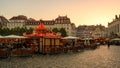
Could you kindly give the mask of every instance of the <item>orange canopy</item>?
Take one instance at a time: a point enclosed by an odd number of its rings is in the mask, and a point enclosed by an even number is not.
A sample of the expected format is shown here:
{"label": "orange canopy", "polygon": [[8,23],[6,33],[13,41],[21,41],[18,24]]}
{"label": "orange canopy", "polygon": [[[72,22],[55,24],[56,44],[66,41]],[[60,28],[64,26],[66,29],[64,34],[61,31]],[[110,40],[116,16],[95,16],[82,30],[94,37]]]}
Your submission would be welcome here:
{"label": "orange canopy", "polygon": [[46,31],[47,29],[42,22],[35,30],[37,30],[37,32],[36,33],[28,34],[24,35],[27,37],[39,37],[52,38],[60,38],[61,36],[55,34],[50,32],[40,32],[42,31]]}
{"label": "orange canopy", "polygon": [[43,36],[46,38],[61,38],[61,36],[51,33],[47,33]]}
{"label": "orange canopy", "polygon": [[52,38],[60,38],[60,36],[59,35],[55,35],[51,33],[45,33],[47,34],[41,33],[37,33],[33,34],[27,34],[24,36],[29,37],[39,37]]}
{"label": "orange canopy", "polygon": [[43,30],[47,30],[47,29],[42,22],[39,26],[37,26],[36,30],[38,30],[42,31]]}
{"label": "orange canopy", "polygon": [[36,34],[27,34],[24,36],[31,37],[42,37],[46,35],[42,33],[37,34],[39,33],[34,33]]}

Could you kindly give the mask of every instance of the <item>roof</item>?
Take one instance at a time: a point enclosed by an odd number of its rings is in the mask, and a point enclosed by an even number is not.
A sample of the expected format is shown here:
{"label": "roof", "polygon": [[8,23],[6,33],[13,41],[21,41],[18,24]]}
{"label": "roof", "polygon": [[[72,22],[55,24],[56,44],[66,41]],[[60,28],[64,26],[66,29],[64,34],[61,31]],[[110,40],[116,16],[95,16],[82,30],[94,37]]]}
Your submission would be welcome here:
{"label": "roof", "polygon": [[22,15],[18,15],[20,16],[14,16],[11,18],[9,19],[12,20],[27,20],[27,17]]}
{"label": "roof", "polygon": [[78,26],[77,29],[80,30],[86,30],[84,29],[88,30],[92,30],[93,31],[97,29],[95,28],[99,28],[102,32],[103,31],[105,30],[105,26],[99,25],[95,25],[97,26],[93,25],[88,26],[82,25],[84,26]]}
{"label": "roof", "polygon": [[53,20],[42,20],[38,21],[32,20],[28,20],[26,23],[26,25],[40,25],[40,23],[43,23],[45,25],[54,25],[55,21]]}
{"label": "roof", "polygon": [[45,25],[54,25],[55,21],[53,20],[41,20],[39,21]]}
{"label": "roof", "polygon": [[9,20],[26,20],[28,19],[17,17],[13,17]]}
{"label": "roof", "polygon": [[71,19],[66,16],[59,16],[55,19],[55,23],[59,23],[57,24],[61,23],[59,24],[63,23],[61,24],[71,23],[70,20]]}
{"label": "roof", "polygon": [[8,23],[10,22],[4,17],[4,16],[0,16],[0,24],[4,25]]}
{"label": "roof", "polygon": [[43,31],[48,29],[43,25],[45,24],[42,23],[38,26],[37,27],[35,30],[36,30],[42,31],[43,29]]}
{"label": "roof", "polygon": [[26,24],[24,25],[40,25],[40,21],[28,21],[24,23]]}
{"label": "roof", "polygon": [[113,21],[109,23],[108,22],[108,26],[109,26],[115,23],[115,22],[120,20],[120,14],[119,17],[116,15],[115,14],[115,19],[113,19]]}
{"label": "roof", "polygon": [[59,16],[55,19],[58,20],[62,19],[65,20],[71,20],[66,16]]}

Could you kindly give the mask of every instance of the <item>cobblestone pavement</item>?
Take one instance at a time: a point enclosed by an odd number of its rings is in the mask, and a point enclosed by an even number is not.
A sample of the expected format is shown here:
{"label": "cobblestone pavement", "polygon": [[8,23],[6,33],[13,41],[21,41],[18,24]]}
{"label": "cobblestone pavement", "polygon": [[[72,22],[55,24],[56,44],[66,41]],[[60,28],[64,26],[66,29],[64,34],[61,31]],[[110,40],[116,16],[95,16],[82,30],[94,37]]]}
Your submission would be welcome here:
{"label": "cobblestone pavement", "polygon": [[34,55],[31,57],[13,57],[5,59],[0,59],[0,68],[120,68],[120,46],[112,46],[109,48],[106,47],[108,46],[100,46],[100,47],[94,50],[82,50],[78,52],[74,52],[64,53],[52,55]]}

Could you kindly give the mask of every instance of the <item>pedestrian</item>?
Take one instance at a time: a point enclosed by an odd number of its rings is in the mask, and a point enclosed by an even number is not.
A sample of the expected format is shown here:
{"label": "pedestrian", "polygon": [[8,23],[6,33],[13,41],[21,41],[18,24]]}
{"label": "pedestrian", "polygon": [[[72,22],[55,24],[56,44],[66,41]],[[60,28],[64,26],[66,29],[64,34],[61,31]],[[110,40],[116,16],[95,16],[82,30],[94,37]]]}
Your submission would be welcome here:
{"label": "pedestrian", "polygon": [[108,49],[110,46],[110,42],[108,40]]}
{"label": "pedestrian", "polygon": [[74,48],[75,44],[75,40],[72,40],[72,45]]}
{"label": "pedestrian", "polygon": [[6,57],[10,56],[8,54],[8,46],[6,49]]}
{"label": "pedestrian", "polygon": [[11,60],[12,54],[13,45],[12,44],[14,43],[8,43],[7,46],[7,50],[5,51],[9,51],[7,53],[8,55],[7,56],[9,60]]}

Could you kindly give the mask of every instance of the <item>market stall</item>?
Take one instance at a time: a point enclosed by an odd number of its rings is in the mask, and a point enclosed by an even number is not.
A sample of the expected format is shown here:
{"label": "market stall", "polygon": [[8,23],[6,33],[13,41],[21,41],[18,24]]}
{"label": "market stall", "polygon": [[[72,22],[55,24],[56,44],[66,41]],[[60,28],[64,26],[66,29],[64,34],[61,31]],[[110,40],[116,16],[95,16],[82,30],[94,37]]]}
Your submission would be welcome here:
{"label": "market stall", "polygon": [[57,46],[59,49],[60,44],[60,40],[61,36],[57,35],[54,33],[50,31],[45,27],[43,23],[42,23],[37,27],[35,28],[32,34],[27,34],[23,36],[28,37],[30,37],[28,38],[32,40],[32,43],[30,44],[33,51],[35,54],[35,51],[39,53],[46,54],[54,52],[57,52]]}
{"label": "market stall", "polygon": [[6,42],[7,48],[11,50],[8,51],[8,55],[10,52],[10,56],[25,56],[32,55],[32,51],[31,50],[27,44],[26,40],[27,38],[27,37],[15,35],[7,35],[9,36],[5,36],[5,39],[9,42]]}

